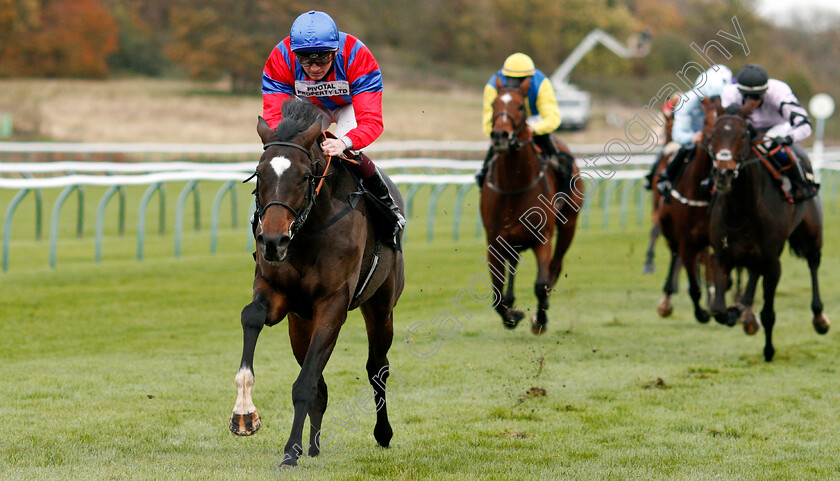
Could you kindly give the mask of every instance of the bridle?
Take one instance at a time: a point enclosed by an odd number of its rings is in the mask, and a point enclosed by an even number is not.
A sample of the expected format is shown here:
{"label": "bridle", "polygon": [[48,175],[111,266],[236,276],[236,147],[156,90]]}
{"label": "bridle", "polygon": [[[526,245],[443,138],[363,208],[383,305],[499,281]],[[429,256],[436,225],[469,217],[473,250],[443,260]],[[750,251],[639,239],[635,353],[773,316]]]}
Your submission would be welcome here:
{"label": "bridle", "polygon": [[497,119],[507,117],[514,128],[513,132],[509,133],[510,136],[508,140],[509,147],[514,150],[518,150],[523,147],[524,143],[519,140],[519,136],[526,123],[525,112],[525,103],[523,98],[523,103],[520,104],[518,108],[522,113],[521,121],[517,123],[507,110],[503,110],[491,118],[491,125],[495,126]]}
{"label": "bridle", "polygon": [[[262,206],[259,197],[260,175],[258,170],[242,182],[246,183],[256,176],[256,186],[253,192],[255,196],[255,214],[260,226],[267,210],[273,206],[283,207],[289,211],[294,218],[289,227],[289,234],[290,240],[302,228],[315,204],[315,199],[319,193],[324,180],[328,176],[329,160],[323,175],[314,175],[311,170],[304,175],[302,180],[308,183],[307,190],[301,205],[297,210],[284,201],[271,201]],[[263,145],[264,151],[273,146],[282,146],[295,148],[304,152],[309,160],[310,166],[321,164],[317,161],[313,162],[311,152],[302,146],[292,142],[272,141]]]}
{"label": "bridle", "polygon": [[751,146],[750,139],[750,131],[747,119],[739,115],[728,114],[717,117],[716,124],[722,120],[736,119],[744,125],[744,131],[741,137],[744,142],[744,146],[738,154],[733,155],[730,149],[724,149],[718,152],[714,152],[712,145],[714,138],[714,129],[706,143],[705,148],[712,158],[713,165],[713,169],[718,171],[729,170],[733,172],[734,178],[738,177],[741,168],[761,161],[762,157],[760,156],[744,162],[739,162],[739,158],[744,158],[749,154],[749,150]]}

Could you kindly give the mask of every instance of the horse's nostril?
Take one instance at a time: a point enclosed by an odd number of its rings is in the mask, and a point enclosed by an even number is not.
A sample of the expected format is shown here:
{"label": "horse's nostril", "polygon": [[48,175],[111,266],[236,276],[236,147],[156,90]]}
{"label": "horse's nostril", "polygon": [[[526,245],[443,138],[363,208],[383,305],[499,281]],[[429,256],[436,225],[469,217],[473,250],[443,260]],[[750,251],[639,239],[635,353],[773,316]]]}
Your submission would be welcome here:
{"label": "horse's nostril", "polygon": [[256,239],[258,243],[263,244],[264,242],[264,236],[261,234],[259,234]]}

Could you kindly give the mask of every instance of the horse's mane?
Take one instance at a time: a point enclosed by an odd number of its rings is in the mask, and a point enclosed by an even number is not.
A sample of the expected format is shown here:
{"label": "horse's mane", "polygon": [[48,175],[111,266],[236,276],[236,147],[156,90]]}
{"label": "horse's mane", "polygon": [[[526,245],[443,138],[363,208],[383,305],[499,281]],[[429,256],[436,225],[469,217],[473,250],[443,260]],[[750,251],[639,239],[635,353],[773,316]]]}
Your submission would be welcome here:
{"label": "horse's mane", "polygon": [[276,140],[283,141],[288,141],[309,128],[314,123],[319,120],[319,115],[314,105],[311,103],[296,97],[291,97],[283,103],[281,110],[282,120],[275,129],[276,136]]}

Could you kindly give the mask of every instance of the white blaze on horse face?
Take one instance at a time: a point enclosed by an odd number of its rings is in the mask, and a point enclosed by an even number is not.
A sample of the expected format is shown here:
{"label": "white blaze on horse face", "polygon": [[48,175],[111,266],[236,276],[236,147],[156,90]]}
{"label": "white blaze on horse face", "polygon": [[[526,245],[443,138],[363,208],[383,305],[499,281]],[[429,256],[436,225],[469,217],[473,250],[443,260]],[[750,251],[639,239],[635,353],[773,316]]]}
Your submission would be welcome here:
{"label": "white blaze on horse face", "polygon": [[270,164],[275,171],[278,177],[280,177],[284,171],[288,169],[291,165],[291,161],[287,158],[283,156],[279,156],[274,158],[270,161]]}
{"label": "white blaze on horse face", "polygon": [[255,412],[256,408],[252,400],[251,393],[251,389],[254,384],[255,380],[254,376],[251,370],[246,368],[241,368],[234,379],[237,386],[238,393],[235,405],[233,411],[234,414],[249,414]]}
{"label": "white blaze on horse face", "polygon": [[499,98],[502,102],[506,104],[510,103],[513,99],[512,95],[510,93],[506,93],[499,97]]}

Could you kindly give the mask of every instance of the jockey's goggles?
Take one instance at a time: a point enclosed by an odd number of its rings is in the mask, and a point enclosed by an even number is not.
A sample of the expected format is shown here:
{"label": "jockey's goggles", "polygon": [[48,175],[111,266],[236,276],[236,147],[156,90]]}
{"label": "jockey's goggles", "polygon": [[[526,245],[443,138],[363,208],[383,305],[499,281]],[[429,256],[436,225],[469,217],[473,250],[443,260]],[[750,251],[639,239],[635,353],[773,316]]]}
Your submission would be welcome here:
{"label": "jockey's goggles", "polygon": [[309,67],[313,65],[322,66],[328,65],[333,60],[334,52],[330,51],[326,52],[302,53],[303,54],[295,53],[298,63],[305,67]]}

